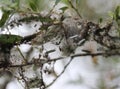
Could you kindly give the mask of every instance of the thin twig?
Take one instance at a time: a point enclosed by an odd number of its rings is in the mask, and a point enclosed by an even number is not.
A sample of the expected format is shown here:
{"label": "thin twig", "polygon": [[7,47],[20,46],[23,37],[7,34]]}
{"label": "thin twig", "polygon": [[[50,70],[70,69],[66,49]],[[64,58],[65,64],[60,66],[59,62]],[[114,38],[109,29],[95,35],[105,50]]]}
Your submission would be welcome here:
{"label": "thin twig", "polygon": [[40,85],[40,89],[45,89],[45,84],[43,78],[43,70],[42,72],[43,68],[43,64],[40,68],[40,80],[41,84]]}
{"label": "thin twig", "polygon": [[25,78],[24,74],[23,73],[24,71],[22,67],[20,67],[20,72],[19,73],[23,80],[24,80],[26,87],[25,85],[25,89],[29,89],[29,85]]}
{"label": "thin twig", "polygon": [[71,6],[76,12],[81,19],[82,19],[82,17],[79,12],[77,8],[75,7],[71,1],[72,0],[68,0],[68,2]]}
{"label": "thin twig", "polygon": [[6,28],[9,33],[10,34],[11,34],[8,27],[9,22],[14,14],[14,12],[12,12],[12,13],[6,21],[6,22],[2,28],[1,27],[2,31],[6,26]]}
{"label": "thin twig", "polygon": [[20,54],[25,62],[26,64],[27,62],[27,61],[23,54],[17,44],[17,48]]}
{"label": "thin twig", "polygon": [[[83,56],[106,56],[110,57],[111,56],[120,55],[120,52],[105,52],[101,53],[85,53],[75,54],[69,57],[72,58]],[[58,57],[60,58],[56,58],[48,60],[42,59],[38,59],[41,61],[35,62],[30,62],[22,64],[16,65],[11,65],[8,67],[22,67],[32,65],[37,63],[38,64],[43,64],[54,61],[63,60],[68,57]]]}
{"label": "thin twig", "polygon": [[49,17],[57,4],[54,4],[52,8],[47,15],[47,17]]}
{"label": "thin twig", "polygon": [[63,76],[62,75],[65,71],[71,62],[72,62],[73,58],[70,58],[70,59],[66,65],[64,67],[63,71],[53,80],[50,84],[45,87],[46,88],[48,88],[49,87],[57,81],[59,77]]}

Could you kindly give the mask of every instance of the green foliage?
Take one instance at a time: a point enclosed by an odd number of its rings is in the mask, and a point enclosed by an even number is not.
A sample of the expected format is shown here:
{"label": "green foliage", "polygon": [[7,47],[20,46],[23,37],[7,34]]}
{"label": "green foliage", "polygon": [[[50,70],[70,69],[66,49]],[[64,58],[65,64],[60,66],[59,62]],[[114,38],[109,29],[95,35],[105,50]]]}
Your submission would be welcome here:
{"label": "green foliage", "polygon": [[120,36],[120,6],[117,6],[115,10],[113,11],[115,12],[110,12],[109,14],[111,18],[112,16],[112,19],[116,22],[118,26],[118,31]]}
{"label": "green foliage", "polygon": [[62,0],[56,0],[55,2],[55,6],[56,5]]}
{"label": "green foliage", "polygon": [[0,21],[0,27],[4,26],[6,22],[9,17],[10,14],[14,11],[15,12],[18,8],[19,10],[19,0],[14,0],[14,2],[13,2],[9,0],[1,0],[0,3],[1,7],[0,8],[2,11],[3,12],[2,17]]}
{"label": "green foliage", "polygon": [[30,8],[34,11],[38,11],[38,9],[39,5],[38,7],[39,0],[30,0],[28,1]]}
{"label": "green foliage", "polygon": [[20,1],[18,0],[14,0],[14,2],[11,0],[1,0],[0,2],[1,8],[4,8],[6,10],[18,10],[19,8]]}
{"label": "green foliage", "polygon": [[20,0],[14,0],[15,2],[14,1],[15,7],[14,5],[15,8],[13,9],[19,10],[20,8]]}
{"label": "green foliage", "polygon": [[120,37],[120,6],[117,6],[116,11],[115,9],[115,14],[114,18],[118,25],[118,29],[119,35]]}
{"label": "green foliage", "polygon": [[38,20],[42,22],[52,22],[52,19],[48,17],[43,17],[39,15],[40,16],[34,16],[26,17],[22,19],[19,20],[19,22],[29,22],[33,20],[39,21]]}
{"label": "green foliage", "polygon": [[[109,13],[110,17],[113,17],[111,18],[117,22],[119,22],[120,18],[120,6],[117,6],[115,10],[113,11],[115,12],[111,12]],[[120,23],[118,23],[119,24],[120,26]]]}
{"label": "green foliage", "polygon": [[[117,6],[115,10],[114,17],[114,19],[118,22],[120,19],[120,6]],[[120,23],[119,24],[120,26]]]}
{"label": "green foliage", "polygon": [[20,11],[25,12],[39,12],[44,8],[48,6],[44,3],[48,0],[0,0],[0,7],[5,8],[7,10],[12,10],[18,12],[22,12]]}
{"label": "green foliage", "polygon": [[3,10],[3,14],[1,19],[0,22],[0,27],[4,26],[4,24],[5,24],[7,19],[8,19],[11,12],[12,11],[9,11]]}
{"label": "green foliage", "polygon": [[63,12],[69,8],[66,6],[59,9],[63,11]]}
{"label": "green foliage", "polygon": [[100,24],[103,22],[103,18],[99,18],[98,21],[99,25]]}
{"label": "green foliage", "polygon": [[61,0],[63,3],[71,7],[70,2],[72,2],[72,4],[75,4],[77,9],[78,9],[77,6],[78,8],[81,2],[81,0]]}
{"label": "green foliage", "polygon": [[[50,9],[48,8],[47,8],[49,4],[45,2],[48,2],[50,0],[25,0],[25,6],[27,9],[25,10],[29,10],[28,9],[33,12],[41,12],[39,11],[46,9]],[[21,4],[22,4],[22,3],[21,2]],[[24,11],[24,8],[23,9]]]}
{"label": "green foliage", "polygon": [[1,34],[0,37],[0,44],[6,44],[4,45],[14,44],[21,41],[22,37],[17,35],[13,35],[5,34]]}
{"label": "green foliage", "polygon": [[67,5],[69,4],[68,1],[69,0],[62,0],[63,3]]}

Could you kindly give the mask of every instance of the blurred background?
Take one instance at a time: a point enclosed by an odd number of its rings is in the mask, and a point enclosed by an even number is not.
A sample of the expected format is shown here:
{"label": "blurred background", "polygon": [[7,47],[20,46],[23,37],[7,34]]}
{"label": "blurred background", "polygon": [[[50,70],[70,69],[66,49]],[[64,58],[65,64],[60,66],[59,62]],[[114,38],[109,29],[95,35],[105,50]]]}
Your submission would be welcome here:
{"label": "blurred background", "polygon": [[[120,89],[120,56],[106,57],[97,57],[98,59],[99,64],[97,65],[94,64],[91,57],[87,56],[88,57],[78,57],[73,60],[65,71],[65,72],[55,83],[51,85],[48,89],[59,89],[57,88],[64,89]],[[111,16],[110,18],[109,13],[114,11],[117,6],[120,5],[120,0],[74,0],[70,0],[73,4],[78,10],[78,11],[83,18],[84,20],[88,20],[98,22],[101,17],[105,22],[107,22],[111,21]],[[26,12],[32,11],[34,13],[41,13],[44,15],[50,11],[53,7],[55,3],[55,0],[36,0],[36,3],[31,5],[30,3],[34,2],[34,0],[21,0],[20,1],[19,4],[13,3],[20,0],[17,0],[0,0],[0,7],[8,9],[14,8],[16,11],[21,12],[23,11]],[[36,24],[40,25],[42,23],[40,23],[33,22],[28,25],[29,24],[23,24],[25,25],[18,27],[14,27],[16,28],[12,29],[11,33],[23,36],[28,35],[35,32],[39,28],[37,25],[37,27],[33,29],[33,26]],[[59,8],[66,6],[70,7],[70,9],[69,10],[65,12],[65,16],[71,16],[75,17],[76,16],[76,12],[71,8],[69,3],[65,0],[61,0],[55,7],[55,12],[59,13]],[[44,44],[44,46],[45,50],[57,49],[57,51],[50,55],[51,58],[56,58],[54,57],[59,56],[63,55],[58,50],[58,47],[50,42],[48,42]],[[24,89],[23,86],[17,80],[12,77],[11,81],[10,81],[5,89]],[[59,74],[64,68],[64,66],[67,62],[69,58],[66,60],[58,61],[55,65],[55,71]],[[21,49],[23,54],[27,55],[27,49],[28,51],[31,47],[30,45],[22,44],[19,48]],[[53,79],[54,75],[46,75],[45,73],[44,77],[44,81],[49,84]],[[34,74],[31,69],[26,68],[27,72],[26,73],[27,76],[32,75]],[[85,47],[83,45],[82,47],[78,47],[75,51],[75,53],[84,53],[80,50]],[[36,50],[35,48],[34,52],[31,57],[39,56],[38,55]],[[18,59],[21,58],[19,53],[15,54],[17,55]],[[1,18],[3,14],[1,10],[0,14],[0,18]],[[1,73],[0,77],[1,81],[3,79],[2,75]],[[0,82],[0,86],[2,86],[3,82]],[[20,16],[16,16],[15,18],[19,17]],[[16,53],[16,51],[12,51],[15,52],[12,54]],[[36,89],[38,88],[34,88],[32,89]],[[77,5],[76,2],[76,1],[77,1]],[[3,32],[4,33],[7,31]],[[58,15],[59,18],[59,14]]]}

